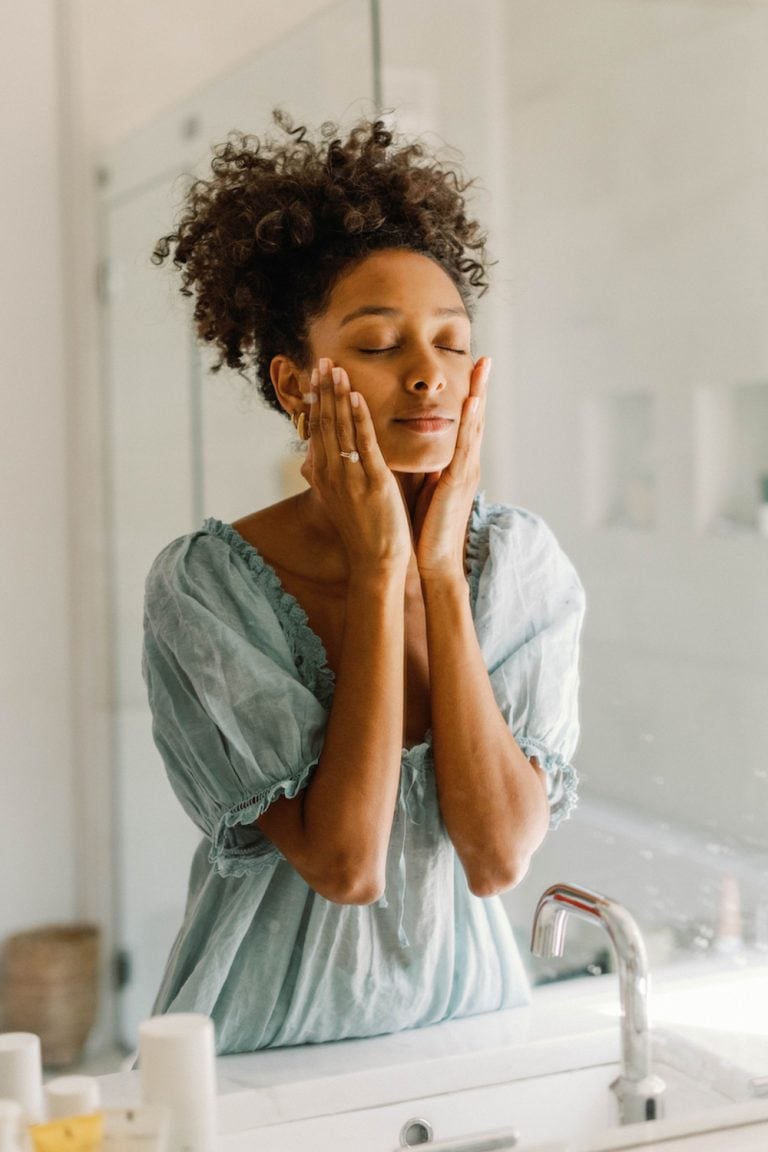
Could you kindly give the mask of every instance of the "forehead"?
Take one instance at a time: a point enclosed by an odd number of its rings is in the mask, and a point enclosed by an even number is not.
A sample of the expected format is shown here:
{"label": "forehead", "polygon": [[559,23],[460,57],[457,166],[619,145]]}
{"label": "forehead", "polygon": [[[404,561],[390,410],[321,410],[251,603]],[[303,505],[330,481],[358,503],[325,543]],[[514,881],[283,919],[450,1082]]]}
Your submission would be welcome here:
{"label": "forehead", "polygon": [[332,290],[326,314],[332,313],[339,322],[348,321],[352,314],[365,314],[368,309],[388,309],[437,313],[468,319],[465,307],[457,287],[448,275],[434,260],[420,253],[397,249],[386,249],[366,256],[341,277]]}

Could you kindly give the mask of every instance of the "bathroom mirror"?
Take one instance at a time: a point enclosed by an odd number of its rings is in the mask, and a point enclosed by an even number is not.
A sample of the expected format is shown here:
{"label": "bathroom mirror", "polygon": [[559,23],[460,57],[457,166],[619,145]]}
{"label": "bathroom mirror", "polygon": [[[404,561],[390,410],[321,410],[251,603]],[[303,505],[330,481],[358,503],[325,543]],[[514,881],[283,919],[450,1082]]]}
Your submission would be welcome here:
{"label": "bathroom mirror", "polygon": [[[104,153],[100,210],[104,268],[104,353],[111,486],[115,776],[118,805],[118,927],[127,980],[120,1005],[126,1042],[149,1005],[183,905],[189,856],[197,837],[165,785],[151,738],[139,667],[141,586],[150,561],[163,544],[213,515],[228,521],[279,496],[296,478],[287,425],[249,399],[238,379],[208,376],[171,278],[147,264],[151,244],[171,222],[180,174],[206,162],[209,145],[234,127],[263,131],[273,104],[282,102],[299,119],[347,117],[376,106],[395,110],[402,131],[430,133],[457,148],[480,179],[476,206],[488,224],[499,265],[477,326],[476,347],[495,357],[483,479],[488,496],[534,509],[548,520],[579,569],[589,597],[583,652],[583,734],[576,761],[582,780],[582,806],[542,847],[522,885],[504,899],[524,949],[536,897],[551,881],[568,880],[601,889],[625,902],[645,928],[654,964],[723,950],[734,956],[768,946],[768,609],[768,132],[768,4],[741,0],[394,0],[347,0],[322,6],[306,24]],[[558,969],[530,966],[534,981],[599,969],[602,942],[586,928]]]}

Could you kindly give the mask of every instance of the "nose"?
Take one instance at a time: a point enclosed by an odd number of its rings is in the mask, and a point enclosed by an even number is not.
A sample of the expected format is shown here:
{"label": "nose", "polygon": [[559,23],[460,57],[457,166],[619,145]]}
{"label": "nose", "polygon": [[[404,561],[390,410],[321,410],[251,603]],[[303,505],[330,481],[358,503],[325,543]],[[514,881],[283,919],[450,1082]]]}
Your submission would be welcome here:
{"label": "nose", "polygon": [[415,354],[406,369],[404,383],[406,389],[410,392],[432,393],[442,391],[446,385],[444,366],[431,349],[424,349]]}

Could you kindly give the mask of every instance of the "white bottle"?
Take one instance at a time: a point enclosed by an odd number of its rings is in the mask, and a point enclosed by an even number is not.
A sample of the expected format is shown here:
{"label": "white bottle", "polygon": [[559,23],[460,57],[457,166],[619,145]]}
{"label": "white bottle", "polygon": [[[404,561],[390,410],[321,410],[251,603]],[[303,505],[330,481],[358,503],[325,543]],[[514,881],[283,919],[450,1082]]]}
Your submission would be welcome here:
{"label": "white bottle", "polygon": [[15,1100],[0,1099],[0,1152],[26,1152],[27,1144],[23,1119],[23,1110],[21,1105]]}
{"label": "white bottle", "polygon": [[202,1014],[184,1013],[170,1013],[143,1021],[139,1027],[139,1065],[142,1099],[145,1104],[167,1107],[170,1114],[169,1152],[215,1152],[216,1138],[216,1089],[214,1025],[210,1018]]}
{"label": "white bottle", "polygon": [[26,1121],[34,1123],[43,1120],[43,1091],[41,1046],[39,1037],[33,1033],[21,1032],[8,1032],[0,1034],[0,1099],[14,1100],[21,1105]]}
{"label": "white bottle", "polygon": [[44,1089],[49,1120],[89,1114],[98,1110],[100,1103],[99,1083],[95,1077],[80,1075],[72,1075],[54,1078],[47,1082]]}

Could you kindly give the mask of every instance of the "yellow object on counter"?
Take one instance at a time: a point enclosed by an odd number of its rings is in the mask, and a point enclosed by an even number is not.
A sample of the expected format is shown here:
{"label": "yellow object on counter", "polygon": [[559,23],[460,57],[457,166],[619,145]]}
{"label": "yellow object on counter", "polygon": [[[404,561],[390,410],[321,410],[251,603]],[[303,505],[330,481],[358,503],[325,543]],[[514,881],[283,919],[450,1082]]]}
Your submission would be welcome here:
{"label": "yellow object on counter", "polygon": [[103,1115],[98,1112],[85,1115],[59,1119],[47,1123],[31,1125],[28,1129],[32,1152],[101,1152],[103,1139]]}

